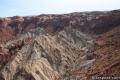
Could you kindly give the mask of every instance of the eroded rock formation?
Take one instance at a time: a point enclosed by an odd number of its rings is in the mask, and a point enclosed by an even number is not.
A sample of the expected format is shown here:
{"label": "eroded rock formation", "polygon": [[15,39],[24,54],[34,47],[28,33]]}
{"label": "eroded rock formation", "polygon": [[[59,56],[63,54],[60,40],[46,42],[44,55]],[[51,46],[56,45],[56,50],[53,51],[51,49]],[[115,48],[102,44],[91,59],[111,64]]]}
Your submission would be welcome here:
{"label": "eroded rock formation", "polygon": [[[97,12],[84,12],[67,14],[59,15],[46,15],[19,17],[19,16],[3,18],[0,18],[0,80],[74,80],[78,78],[78,79],[83,80],[90,80],[92,76],[113,75],[113,76],[118,75],[120,75],[118,71],[120,62],[119,63],[120,57],[119,56],[120,50],[119,52],[120,46],[120,36],[119,38],[120,30],[120,11],[118,10],[113,10],[115,11]],[[112,70],[113,74],[110,74]]]}

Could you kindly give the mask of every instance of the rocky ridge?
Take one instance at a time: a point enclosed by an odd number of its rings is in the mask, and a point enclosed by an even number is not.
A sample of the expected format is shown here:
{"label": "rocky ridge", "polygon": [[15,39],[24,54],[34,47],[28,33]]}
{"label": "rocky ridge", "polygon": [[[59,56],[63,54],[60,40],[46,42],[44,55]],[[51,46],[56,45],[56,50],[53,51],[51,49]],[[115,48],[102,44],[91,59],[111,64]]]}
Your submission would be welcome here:
{"label": "rocky ridge", "polygon": [[[4,18],[0,18],[0,44],[1,42],[0,49],[0,80],[73,80],[78,78],[81,80],[89,80],[91,76],[98,75],[98,76],[102,75],[106,73],[106,67],[110,74],[110,70],[114,71],[114,74],[120,74],[115,71],[120,68],[117,66],[110,67],[112,64],[112,60],[115,64],[119,64],[119,57],[117,58],[116,59],[114,54],[118,54],[119,56],[119,39],[120,11],[118,10],[113,10],[115,11],[97,12],[86,12],[74,13],[59,15],[47,15],[31,16],[23,17],[17,16]],[[101,66],[105,66],[105,70],[100,66],[98,71],[98,69],[97,65],[99,65],[103,64],[101,60],[104,60],[106,64]],[[112,40],[113,44],[110,44]]]}

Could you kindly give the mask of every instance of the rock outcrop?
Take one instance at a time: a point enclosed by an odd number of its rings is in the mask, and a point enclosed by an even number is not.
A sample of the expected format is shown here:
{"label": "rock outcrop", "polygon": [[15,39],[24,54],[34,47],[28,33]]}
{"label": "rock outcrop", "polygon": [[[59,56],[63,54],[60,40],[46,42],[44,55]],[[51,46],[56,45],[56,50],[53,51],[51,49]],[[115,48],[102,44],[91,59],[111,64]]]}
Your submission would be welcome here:
{"label": "rock outcrop", "polygon": [[[119,56],[120,50],[119,52],[120,46],[120,41],[119,43],[120,37],[119,35],[120,31],[120,11],[118,10],[113,10],[115,11],[97,12],[86,12],[74,13],[59,15],[45,15],[20,17],[18,16],[4,18],[0,18],[0,80],[74,80],[78,79],[83,80],[90,80],[92,76],[104,76],[102,75],[111,76],[120,75],[118,71],[120,62],[119,63],[120,57]],[[112,71],[115,75],[114,75],[110,72]]]}

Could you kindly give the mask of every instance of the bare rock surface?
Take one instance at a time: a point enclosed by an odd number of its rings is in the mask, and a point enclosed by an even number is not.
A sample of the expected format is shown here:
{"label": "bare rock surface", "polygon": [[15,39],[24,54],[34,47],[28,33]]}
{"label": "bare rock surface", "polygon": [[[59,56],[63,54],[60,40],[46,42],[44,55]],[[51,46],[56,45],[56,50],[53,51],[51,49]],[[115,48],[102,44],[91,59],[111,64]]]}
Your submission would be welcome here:
{"label": "bare rock surface", "polygon": [[[119,57],[116,59],[113,58],[117,55],[113,55],[116,54],[119,56],[119,43],[120,38],[119,36],[120,30],[119,32],[120,18],[120,11],[118,10],[113,10],[115,11],[93,12],[86,12],[74,13],[59,15],[49,15],[29,16],[23,17],[17,16],[4,18],[0,18],[0,80],[74,80],[78,78],[78,75],[80,80],[90,80],[90,76],[99,75],[97,76],[102,75],[107,73],[107,69],[109,73],[111,68],[115,75],[115,73],[119,75],[114,68],[119,69],[118,64],[119,66]],[[106,65],[99,66],[99,70],[97,67],[98,64],[104,64],[105,62],[106,64]],[[115,63],[113,65],[109,60],[109,59]],[[105,66],[105,68],[103,71],[103,66]],[[105,52],[108,52],[105,56]],[[103,59],[104,63],[101,63]],[[110,64],[107,64],[109,61]],[[114,54],[111,53],[114,52]]]}

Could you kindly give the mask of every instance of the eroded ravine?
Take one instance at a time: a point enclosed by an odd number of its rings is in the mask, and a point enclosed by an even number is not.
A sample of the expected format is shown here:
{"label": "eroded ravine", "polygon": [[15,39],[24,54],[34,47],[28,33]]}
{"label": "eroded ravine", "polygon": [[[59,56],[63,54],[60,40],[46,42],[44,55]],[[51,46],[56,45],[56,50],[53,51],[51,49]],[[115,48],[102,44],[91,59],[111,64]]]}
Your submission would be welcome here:
{"label": "eroded ravine", "polygon": [[[109,46],[112,47],[116,46],[118,47],[114,47],[120,49],[114,42],[118,41],[117,42],[119,43],[118,38],[119,31],[115,30],[116,34],[107,31],[113,30],[114,28],[118,28],[119,30],[120,20],[120,12],[118,9],[117,11],[99,12],[89,12],[75,13],[60,15],[46,15],[27,17],[20,17],[16,16],[16,17],[1,18],[0,21],[0,31],[1,29],[0,35],[0,39],[1,43],[0,48],[0,80],[69,80],[73,79],[73,80],[78,78],[82,80],[89,80],[89,75],[85,75],[91,73],[88,71],[95,70],[93,66],[97,63],[98,65],[100,61],[104,59],[101,58],[103,47],[99,54],[99,46],[101,46],[105,47],[106,51],[108,51],[105,46]],[[113,39],[114,34],[118,36],[114,39],[118,39],[117,40],[113,40],[113,45],[110,45],[103,46],[104,43],[109,43],[109,38],[108,40],[106,35],[104,38],[104,35],[111,34],[111,39]],[[109,59],[105,59],[106,62],[104,63],[107,63]],[[103,37],[101,40],[100,38],[100,34],[102,38]],[[114,51],[114,49],[109,49]],[[106,55],[109,56],[109,54]],[[119,56],[118,59],[119,61]],[[81,76],[84,75],[86,76]]]}

